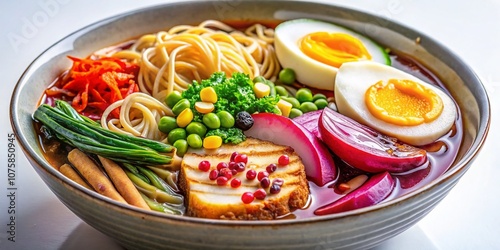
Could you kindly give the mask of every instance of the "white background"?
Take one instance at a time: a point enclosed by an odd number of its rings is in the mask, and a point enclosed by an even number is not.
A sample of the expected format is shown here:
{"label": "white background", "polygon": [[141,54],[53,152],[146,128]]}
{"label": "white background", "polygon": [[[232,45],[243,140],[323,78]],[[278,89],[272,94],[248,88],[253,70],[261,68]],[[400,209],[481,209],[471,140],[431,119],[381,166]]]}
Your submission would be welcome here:
{"label": "white background", "polygon": [[[376,249],[500,249],[500,208],[499,193],[500,187],[499,152],[493,147],[500,139],[498,115],[500,111],[500,1],[486,1],[386,0],[334,1],[325,1],[362,10],[391,19],[412,27],[434,38],[447,46],[472,67],[483,80],[491,99],[492,111],[491,131],[480,155],[472,167],[444,200],[418,224],[402,234],[382,244]],[[7,135],[12,132],[8,114],[11,92],[18,79],[32,60],[52,44],[72,32],[94,22],[129,10],[161,3],[166,1],[111,0],[107,1],[88,0],[84,1],[70,0],[0,1],[0,4],[0,168],[0,249],[121,249],[117,244],[76,217],[52,194],[30,166],[22,152],[17,148],[16,244],[6,240],[9,220],[7,189]]]}

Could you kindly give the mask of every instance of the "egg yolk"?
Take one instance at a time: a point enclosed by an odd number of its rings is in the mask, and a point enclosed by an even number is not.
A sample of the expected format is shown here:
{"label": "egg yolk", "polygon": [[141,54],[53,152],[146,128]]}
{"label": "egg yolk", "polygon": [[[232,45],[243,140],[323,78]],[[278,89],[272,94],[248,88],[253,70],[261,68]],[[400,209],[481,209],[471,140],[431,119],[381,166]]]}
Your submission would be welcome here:
{"label": "egg yolk", "polygon": [[347,62],[363,60],[370,60],[371,56],[362,42],[358,39],[350,35],[342,33],[316,32],[307,35],[300,40],[299,45],[301,51],[311,58],[328,65],[339,68],[343,63]]}
{"label": "egg yolk", "polygon": [[370,113],[377,118],[386,122],[397,125],[412,126],[433,121],[439,117],[443,109],[443,104],[441,98],[432,90],[414,81],[409,80],[391,79],[386,82],[380,81],[370,87],[365,94],[365,102]]}

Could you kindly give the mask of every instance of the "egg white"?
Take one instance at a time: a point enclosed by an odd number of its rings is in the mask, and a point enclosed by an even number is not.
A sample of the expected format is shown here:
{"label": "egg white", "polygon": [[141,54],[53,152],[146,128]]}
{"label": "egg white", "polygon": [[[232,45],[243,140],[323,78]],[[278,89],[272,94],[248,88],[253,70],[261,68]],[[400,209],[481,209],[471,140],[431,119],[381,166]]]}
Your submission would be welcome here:
{"label": "egg white", "polygon": [[334,24],[311,19],[297,19],[284,22],[278,25],[275,30],[275,39],[274,43],[277,57],[283,68],[292,68],[295,72],[297,81],[314,88],[329,90],[334,90],[335,77],[337,73],[338,68],[322,63],[311,58],[302,52],[299,47],[299,41],[308,34],[322,31],[348,34],[360,40],[364,45],[372,57],[373,61],[390,64],[390,60],[385,50],[371,40],[351,30],[338,26]]}
{"label": "egg white", "polygon": [[[340,67],[336,77],[335,90],[335,99],[338,110],[341,114],[345,115],[380,132],[397,138],[406,143],[418,146],[428,144],[435,141],[440,137],[447,133],[455,122],[457,115],[457,109],[453,100],[442,90],[407,73],[392,67],[378,63],[367,61],[345,63]],[[404,126],[388,123],[377,118],[370,113],[365,103],[365,93],[368,88],[379,81],[387,81],[390,79],[405,79],[414,81],[432,90],[441,97],[444,107],[439,117],[431,122],[413,126]]]}

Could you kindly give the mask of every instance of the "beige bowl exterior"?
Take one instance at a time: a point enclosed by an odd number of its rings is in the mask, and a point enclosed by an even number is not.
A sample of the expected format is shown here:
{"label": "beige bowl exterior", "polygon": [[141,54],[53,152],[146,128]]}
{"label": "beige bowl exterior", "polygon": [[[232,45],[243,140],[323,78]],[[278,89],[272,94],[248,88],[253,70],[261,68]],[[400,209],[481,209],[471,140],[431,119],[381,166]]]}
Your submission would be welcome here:
{"label": "beige bowl exterior", "polygon": [[[143,9],[98,22],[68,36],[48,49],[31,64],[19,81],[12,96],[11,107],[11,121],[19,142],[33,167],[47,185],[67,207],[88,224],[112,238],[128,249],[300,249],[367,249],[402,232],[417,222],[442,200],[470,166],[480,149],[488,132],[490,120],[490,108],[486,91],[478,78],[470,68],[446,48],[425,35],[396,23],[364,13],[331,5],[292,1],[235,1],[230,3],[226,1],[188,1]],[[232,20],[286,20],[300,17],[309,17],[338,23],[368,36],[383,45],[417,58],[440,77],[460,107],[464,125],[464,139],[456,161],[447,173],[417,191],[385,203],[349,212],[301,220],[257,221],[220,221],[168,215],[140,210],[131,206],[119,204],[107,198],[82,188],[52,168],[42,155],[33,126],[31,116],[43,91],[62,71],[70,66],[66,55],[83,57],[100,48],[118,43],[143,34],[163,30],[178,24],[195,24],[207,19]],[[419,36],[421,43],[414,43]]]}

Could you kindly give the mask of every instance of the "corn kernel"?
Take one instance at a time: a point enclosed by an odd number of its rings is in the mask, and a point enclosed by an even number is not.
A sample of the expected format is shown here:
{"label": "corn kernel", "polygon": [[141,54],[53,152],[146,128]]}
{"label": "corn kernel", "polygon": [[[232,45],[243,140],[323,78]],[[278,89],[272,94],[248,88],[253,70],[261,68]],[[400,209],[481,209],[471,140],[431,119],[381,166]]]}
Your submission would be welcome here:
{"label": "corn kernel", "polygon": [[190,124],[194,117],[194,115],[191,109],[190,108],[186,108],[177,116],[176,121],[177,125],[182,128],[186,127],[189,123]]}
{"label": "corn kernel", "polygon": [[293,106],[292,105],[292,104],[282,99],[281,98],[277,104],[277,106],[280,110],[283,116],[284,116],[288,117]]}
{"label": "corn kernel", "polygon": [[213,136],[208,136],[203,139],[203,147],[206,149],[215,149],[219,148],[222,144],[222,139],[220,136],[212,135]]}
{"label": "corn kernel", "polygon": [[215,91],[212,87],[204,87],[200,92],[200,97],[203,102],[216,103],[217,101],[217,95]]}
{"label": "corn kernel", "polygon": [[209,113],[213,111],[214,109],[214,104],[209,102],[196,102],[195,105],[195,109],[199,112],[203,114]]}
{"label": "corn kernel", "polygon": [[253,90],[257,98],[261,98],[269,95],[270,93],[270,87],[264,83],[258,82],[254,84]]}

